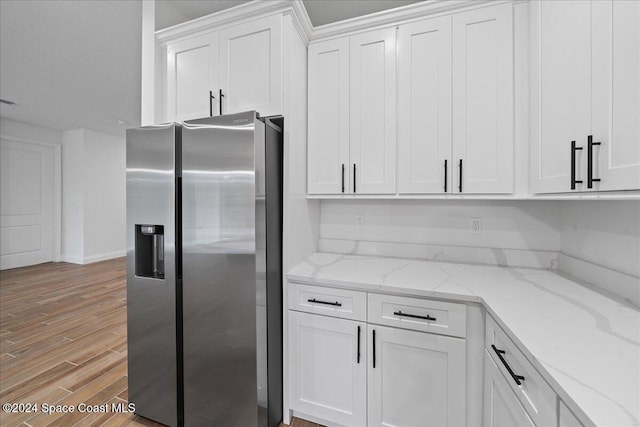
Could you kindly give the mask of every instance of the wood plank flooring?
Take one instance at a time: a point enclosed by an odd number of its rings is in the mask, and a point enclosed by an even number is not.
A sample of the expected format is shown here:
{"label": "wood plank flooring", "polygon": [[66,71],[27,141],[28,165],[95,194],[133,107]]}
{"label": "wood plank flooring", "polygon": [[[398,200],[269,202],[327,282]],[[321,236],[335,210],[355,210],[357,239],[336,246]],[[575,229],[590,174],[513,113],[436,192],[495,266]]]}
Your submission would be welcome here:
{"label": "wood plank flooring", "polygon": [[[124,257],[83,266],[64,263],[50,263],[0,272],[0,403],[37,403],[41,407],[43,403],[62,405],[127,403],[126,324],[126,270]],[[0,425],[4,427],[15,426],[161,426],[156,423],[129,413],[57,413],[49,415],[40,411],[36,413],[14,413],[0,412]],[[294,419],[291,427],[319,427],[315,423]]]}

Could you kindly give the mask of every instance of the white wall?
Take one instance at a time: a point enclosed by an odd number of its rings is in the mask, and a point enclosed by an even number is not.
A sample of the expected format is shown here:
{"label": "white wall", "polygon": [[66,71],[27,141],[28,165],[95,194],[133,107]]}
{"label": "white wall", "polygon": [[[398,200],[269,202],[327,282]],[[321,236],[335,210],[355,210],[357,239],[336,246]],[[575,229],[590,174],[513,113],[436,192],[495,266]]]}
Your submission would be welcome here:
{"label": "white wall", "polygon": [[85,130],[85,173],[84,188],[85,192],[84,203],[84,252],[85,262],[91,262],[125,255],[126,235],[126,139],[97,132]]}
{"label": "white wall", "polygon": [[62,132],[47,128],[36,126],[29,124],[15,121],[4,118],[0,118],[0,133],[3,135],[28,140],[46,142],[53,144],[60,145],[62,142]]}
{"label": "white wall", "polygon": [[[384,242],[418,243],[423,244],[557,251],[561,248],[560,233],[560,205],[552,201],[474,201],[402,200],[385,201],[363,200],[356,201],[342,200],[326,200],[321,203],[320,238],[362,240]],[[476,234],[471,231],[470,218],[480,218],[482,222],[482,231]],[[356,228],[356,215],[364,215],[364,228]]]}
{"label": "white wall", "polygon": [[82,264],[84,259],[84,170],[84,129],[78,129],[63,132],[62,161],[62,239],[61,252],[63,261]]}
{"label": "white wall", "polygon": [[125,139],[86,129],[77,129],[63,133],[63,237],[62,252],[64,261],[83,264],[125,255],[126,199],[126,146]]}
{"label": "white wall", "polygon": [[634,276],[640,277],[640,201],[564,201],[562,205],[561,228],[562,252],[567,255]]}

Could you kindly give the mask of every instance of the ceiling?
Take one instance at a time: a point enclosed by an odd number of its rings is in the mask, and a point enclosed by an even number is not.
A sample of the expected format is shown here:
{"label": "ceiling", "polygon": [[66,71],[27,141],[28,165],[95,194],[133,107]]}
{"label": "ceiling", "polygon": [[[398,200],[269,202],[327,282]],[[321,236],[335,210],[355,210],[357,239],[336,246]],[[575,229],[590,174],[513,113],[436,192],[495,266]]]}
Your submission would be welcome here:
{"label": "ceiling", "polygon": [[[121,136],[127,126],[140,125],[141,51],[141,1],[78,1],[36,0],[26,1],[0,0],[0,98],[16,102],[14,106],[1,105],[0,116],[58,130],[86,128]],[[118,119],[126,123],[119,126]]]}
{"label": "ceiling", "polygon": [[[302,0],[314,27],[376,12],[415,3],[422,0]],[[219,0],[215,1],[205,0],[159,0],[156,4],[156,30],[161,29],[216,12],[247,2],[249,0]]]}
{"label": "ceiling", "polygon": [[[124,137],[124,129],[140,125],[141,57],[141,0],[0,0],[0,98],[16,102],[13,106],[0,104],[0,116],[11,119],[57,130],[85,128]],[[417,2],[418,0],[303,0],[314,27]],[[156,0],[156,28],[163,28],[238,5],[248,0]]]}

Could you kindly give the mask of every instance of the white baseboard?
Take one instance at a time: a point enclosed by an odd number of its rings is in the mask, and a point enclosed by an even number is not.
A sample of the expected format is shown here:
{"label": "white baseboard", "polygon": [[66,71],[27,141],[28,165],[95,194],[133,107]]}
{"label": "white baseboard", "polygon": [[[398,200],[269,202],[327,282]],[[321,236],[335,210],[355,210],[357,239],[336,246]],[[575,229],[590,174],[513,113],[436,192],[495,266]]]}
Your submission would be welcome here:
{"label": "white baseboard", "polygon": [[60,259],[61,262],[64,262],[76,264],[83,264],[84,262],[83,258],[81,257],[72,256],[64,254],[61,254]]}
{"label": "white baseboard", "polygon": [[115,258],[124,257],[126,254],[126,250],[122,250],[89,256],[84,258],[84,264],[88,264]]}
{"label": "white baseboard", "polygon": [[88,264],[106,260],[115,258],[124,257],[126,254],[126,250],[123,250],[106,253],[99,254],[85,257],[81,257],[65,255],[61,255],[61,261],[76,264]]}

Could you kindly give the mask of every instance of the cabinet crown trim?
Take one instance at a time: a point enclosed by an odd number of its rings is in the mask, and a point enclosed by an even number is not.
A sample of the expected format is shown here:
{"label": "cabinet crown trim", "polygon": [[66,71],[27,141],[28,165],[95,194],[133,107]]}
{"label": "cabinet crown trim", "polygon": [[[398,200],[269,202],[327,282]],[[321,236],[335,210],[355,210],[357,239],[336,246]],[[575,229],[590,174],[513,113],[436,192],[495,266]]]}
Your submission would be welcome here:
{"label": "cabinet crown trim", "polygon": [[345,35],[351,33],[370,30],[376,27],[389,26],[428,18],[432,15],[449,13],[453,11],[466,10],[506,3],[518,3],[525,0],[430,0],[399,7],[341,21],[314,27],[310,39],[314,42]]}
{"label": "cabinet crown trim", "polygon": [[309,40],[313,27],[302,0],[272,0],[268,1],[254,0],[221,11],[169,27],[155,32],[156,41],[162,44],[208,30],[244,21],[251,20],[277,13],[290,14],[298,31],[305,41]]}

